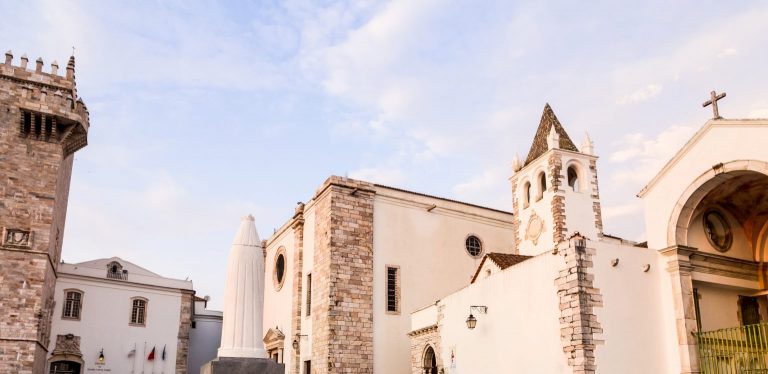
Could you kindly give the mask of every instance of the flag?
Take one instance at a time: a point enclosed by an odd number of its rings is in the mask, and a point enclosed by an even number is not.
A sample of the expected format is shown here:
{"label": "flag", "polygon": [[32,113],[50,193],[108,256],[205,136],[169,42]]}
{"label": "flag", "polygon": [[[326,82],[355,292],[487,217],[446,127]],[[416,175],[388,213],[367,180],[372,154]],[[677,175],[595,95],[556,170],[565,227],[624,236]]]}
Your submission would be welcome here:
{"label": "flag", "polygon": [[164,360],[166,359],[166,345],[164,345],[161,357],[163,361]]}
{"label": "flag", "polygon": [[147,358],[147,360],[152,361],[155,359],[155,348],[153,345],[153,347]]}

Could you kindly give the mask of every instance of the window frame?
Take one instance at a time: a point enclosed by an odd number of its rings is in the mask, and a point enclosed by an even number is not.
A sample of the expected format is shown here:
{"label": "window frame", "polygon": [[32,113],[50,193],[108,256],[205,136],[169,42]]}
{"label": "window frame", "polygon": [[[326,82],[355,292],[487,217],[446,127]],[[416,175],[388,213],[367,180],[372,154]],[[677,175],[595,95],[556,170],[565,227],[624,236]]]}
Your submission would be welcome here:
{"label": "window frame", "polygon": [[[272,273],[273,285],[276,292],[280,291],[285,283],[288,273],[288,260],[285,247],[281,245],[276,251],[273,258],[272,265]],[[283,258],[283,262],[282,279],[278,279],[277,268],[278,259],[279,259],[281,255]]]}
{"label": "window frame", "polygon": [[[149,301],[146,297],[137,296],[130,298],[130,304],[129,325],[131,326],[142,327],[146,327],[148,318],[148,305]],[[144,301],[143,310],[142,323],[134,322],[134,317],[133,319],[135,304],[136,301]]]}
{"label": "window frame", "polygon": [[[464,248],[466,252],[470,257],[474,259],[478,259],[482,257],[484,253],[484,246],[483,242],[479,237],[479,236],[473,233],[469,233],[465,238],[464,243]],[[476,239],[479,245],[479,252],[475,255],[474,255],[470,252],[468,240],[472,239]]]}
{"label": "window frame", "polygon": [[545,193],[547,189],[546,173],[545,171],[541,171],[535,175],[537,175],[536,181],[537,180],[538,187],[537,192],[536,201],[540,201],[544,196],[544,192]]}
{"label": "window frame", "polygon": [[[82,310],[84,295],[84,291],[77,289],[63,289],[64,295],[64,299],[63,301],[61,318],[65,320],[81,320],[82,316]],[[79,294],[80,298],[77,300],[78,304],[77,309],[77,317],[71,316],[66,315],[68,300],[69,302],[68,294],[70,293]]]}
{"label": "window frame", "polygon": [[307,283],[305,301],[305,310],[306,308],[305,316],[307,317],[311,316],[312,296],[312,273],[308,273],[307,276]]}
{"label": "window frame", "polygon": [[[401,279],[402,275],[400,266],[387,264],[385,267],[385,313],[391,315],[401,315]],[[390,309],[390,289],[393,288],[394,306],[394,310]],[[390,270],[394,270],[394,284],[390,284]]]}

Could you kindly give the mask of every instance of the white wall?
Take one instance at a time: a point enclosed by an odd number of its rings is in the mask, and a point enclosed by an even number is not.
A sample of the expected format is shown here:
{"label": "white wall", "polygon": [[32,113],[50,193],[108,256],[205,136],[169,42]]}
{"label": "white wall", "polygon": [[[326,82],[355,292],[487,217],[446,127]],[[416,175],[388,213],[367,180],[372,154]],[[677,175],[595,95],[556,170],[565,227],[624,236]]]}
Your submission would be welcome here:
{"label": "white wall", "polygon": [[[50,353],[54,350],[57,335],[73,334],[82,338],[80,348],[84,359],[83,373],[95,371],[100,368],[106,371],[110,370],[114,373],[141,373],[143,367],[144,373],[175,372],[177,341],[180,321],[181,293],[177,290],[148,286],[143,286],[126,282],[73,276],[60,272],[54,297],[56,308],[53,315],[51,342],[48,348]],[[84,292],[81,319],[73,321],[61,318],[64,304],[64,290],[74,288]],[[136,296],[148,298],[146,327],[130,326],[131,298]],[[100,349],[104,349],[105,365],[96,365]],[[156,352],[154,363],[145,359],[154,345]],[[136,357],[129,358],[128,353],[136,345]],[[166,360],[160,359],[164,345],[166,349]],[[107,275],[104,268],[102,276]]]}
{"label": "white wall", "polygon": [[[662,301],[663,295],[671,295],[671,289],[667,289],[671,282],[665,266],[660,265],[660,256],[655,250],[595,241],[589,241],[588,247],[594,247],[596,251],[593,260],[594,287],[600,290],[604,305],[593,309],[603,329],[602,339],[606,342],[596,348],[596,361],[599,373],[672,373],[679,369],[676,362],[677,350],[674,321],[669,319],[674,318],[674,311]],[[620,259],[614,268],[611,264],[612,259]],[[644,272],[643,267],[647,264],[651,266],[649,272]]]}
{"label": "white wall", "polygon": [[[469,256],[465,248],[465,238],[472,233],[480,238],[485,253],[491,252],[514,253],[513,237],[510,214],[470,206],[454,202],[378,187],[374,200],[374,291],[373,295],[374,341],[374,373],[410,373],[410,344],[407,334],[410,330],[410,312],[434,302],[443,296],[468,285],[481,259]],[[385,269],[387,265],[400,266],[401,296],[400,314],[396,315],[386,313],[386,276]],[[426,209],[433,204],[438,206],[430,212]]]}
{"label": "white wall", "polygon": [[209,361],[217,357],[217,351],[220,346],[222,325],[222,312],[218,311],[213,311],[205,309],[205,303],[199,301],[195,303],[195,314],[193,318],[196,327],[190,329],[190,341],[188,361],[189,374],[196,374],[200,372],[200,367]]}
{"label": "white wall", "polygon": [[[442,364],[448,374],[503,373],[570,373],[560,339],[560,316],[559,301],[554,280],[564,265],[562,257],[545,253],[492,275],[442,299],[444,319],[440,323]],[[487,314],[473,313],[478,320],[475,330],[468,329],[465,322],[473,305],[488,306]],[[452,352],[456,362],[451,362]]]}
{"label": "white wall", "polygon": [[[292,336],[295,334],[292,329],[292,295],[294,284],[293,274],[294,270],[295,248],[293,229],[288,228],[282,232],[267,245],[265,263],[264,321],[263,325],[265,334],[271,328],[276,327],[282,331],[285,336],[283,358],[286,368],[290,367],[292,359]],[[285,269],[282,287],[276,289],[274,280],[275,262],[278,251],[281,247],[285,248],[284,254],[285,258]]]}
{"label": "white wall", "polygon": [[740,160],[768,160],[768,147],[764,147],[768,140],[768,120],[753,120],[735,121],[722,120],[708,123],[693,138],[669,166],[663,169],[654,184],[649,186],[643,197],[645,208],[645,221],[649,248],[667,248],[667,227],[674,208],[688,186],[701,175],[712,171],[712,167],[717,164]]}
{"label": "white wall", "polygon": [[[561,184],[560,188],[564,191],[565,201],[566,237],[575,232],[579,232],[584,236],[591,239],[596,239],[598,234],[595,222],[595,215],[593,208],[592,187],[591,183],[593,175],[589,168],[589,163],[595,156],[559,149],[549,151],[521,170],[515,176],[515,181],[518,185],[515,198],[518,202],[520,226],[518,242],[518,250],[520,254],[535,255],[553,249],[555,245],[553,237],[554,218],[552,212],[552,200],[555,195],[551,190],[551,179],[548,168],[549,159],[554,152],[560,159],[562,166],[560,176]],[[530,239],[526,239],[526,233],[529,221],[534,213],[544,221],[543,231],[535,242]],[[579,189],[577,193],[568,185],[567,168],[572,165],[578,170],[579,180]],[[547,188],[549,192],[545,192],[541,200],[535,199],[540,189],[538,177],[542,171],[547,173]],[[531,200],[529,206],[525,206],[525,186],[526,181],[532,184]]]}

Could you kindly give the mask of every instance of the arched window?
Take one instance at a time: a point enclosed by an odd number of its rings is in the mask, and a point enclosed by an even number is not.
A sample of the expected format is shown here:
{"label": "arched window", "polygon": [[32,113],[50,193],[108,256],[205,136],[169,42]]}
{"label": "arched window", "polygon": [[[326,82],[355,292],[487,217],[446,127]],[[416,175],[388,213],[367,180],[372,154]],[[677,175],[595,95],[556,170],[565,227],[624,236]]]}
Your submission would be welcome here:
{"label": "arched window", "polygon": [[580,192],[580,183],[578,173],[575,167],[570,165],[567,169],[567,178],[568,184],[572,189],[575,192]]}
{"label": "arched window", "polygon": [[437,367],[437,362],[435,353],[434,349],[429,345],[424,352],[423,363],[423,374],[438,374]]}
{"label": "arched window", "polygon": [[62,314],[62,318],[69,319],[75,319],[79,320],[81,315],[82,301],[83,292],[78,290],[65,290],[65,297],[63,309]]}
{"label": "arched window", "polygon": [[546,174],[543,172],[539,174],[539,190],[537,196],[537,201],[541,199],[542,198],[544,193],[547,189],[546,178]]}
{"label": "arched window", "polygon": [[526,207],[530,204],[531,198],[531,183],[526,181],[523,188],[524,192],[524,207]]}
{"label": "arched window", "polygon": [[148,300],[144,298],[139,297],[131,298],[131,306],[132,304],[130,323],[131,325],[144,326],[146,325],[147,311],[147,304]]}

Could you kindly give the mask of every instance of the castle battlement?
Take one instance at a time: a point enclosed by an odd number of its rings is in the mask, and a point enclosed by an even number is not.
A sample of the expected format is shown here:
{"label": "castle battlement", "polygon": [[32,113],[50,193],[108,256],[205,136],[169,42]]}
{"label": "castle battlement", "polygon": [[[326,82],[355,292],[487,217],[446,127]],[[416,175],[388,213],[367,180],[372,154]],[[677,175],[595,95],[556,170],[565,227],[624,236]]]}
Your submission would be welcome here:
{"label": "castle battlement", "polygon": [[9,50],[5,55],[5,63],[0,65],[0,91],[7,95],[17,105],[19,112],[19,134],[23,137],[52,142],[57,142],[65,146],[64,153],[69,154],[86,145],[87,133],[89,126],[89,112],[82,99],[78,97],[75,80],[75,56],[70,57],[63,76],[59,74],[59,64],[55,61],[50,64],[50,72],[43,72],[44,61],[39,57],[35,62],[34,70],[29,69],[29,59],[26,54],[21,56],[19,65],[13,65],[13,53]]}

